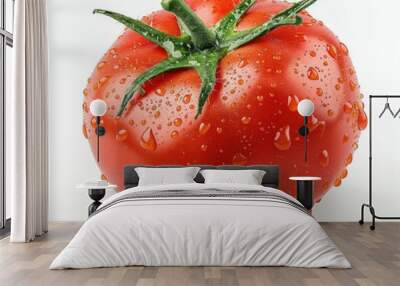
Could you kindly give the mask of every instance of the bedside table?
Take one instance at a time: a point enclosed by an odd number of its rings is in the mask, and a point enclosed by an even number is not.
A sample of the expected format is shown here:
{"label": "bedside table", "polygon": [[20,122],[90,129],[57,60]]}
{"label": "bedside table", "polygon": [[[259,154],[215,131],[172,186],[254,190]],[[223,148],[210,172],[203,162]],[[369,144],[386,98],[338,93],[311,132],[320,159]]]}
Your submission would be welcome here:
{"label": "bedside table", "polygon": [[315,181],[319,181],[322,179],[319,177],[290,177],[289,180],[294,181],[296,181],[297,185],[297,200],[301,202],[307,210],[311,211],[313,207],[314,203],[313,196],[314,189],[314,185]]}
{"label": "bedside table", "polygon": [[113,189],[117,187],[116,185],[107,185],[101,186],[97,185],[85,184],[81,184],[75,187],[78,189],[84,189],[88,190],[88,194],[90,198],[94,201],[93,203],[89,205],[88,209],[88,213],[89,217],[93,212],[95,212],[97,209],[101,204],[100,200],[104,198],[107,189]]}

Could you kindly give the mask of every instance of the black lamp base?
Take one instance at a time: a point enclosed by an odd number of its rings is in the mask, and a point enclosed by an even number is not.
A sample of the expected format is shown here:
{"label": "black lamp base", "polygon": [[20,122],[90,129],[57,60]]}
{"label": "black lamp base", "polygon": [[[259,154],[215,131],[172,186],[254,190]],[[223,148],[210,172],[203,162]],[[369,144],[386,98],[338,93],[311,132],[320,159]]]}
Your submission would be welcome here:
{"label": "black lamp base", "polygon": [[314,181],[308,180],[298,180],[297,183],[297,200],[301,202],[307,210],[311,211],[313,207],[314,202],[313,198],[314,186]]}
{"label": "black lamp base", "polygon": [[101,204],[100,200],[104,198],[106,191],[106,189],[89,189],[88,192],[90,198],[95,201],[88,207],[88,214],[89,216],[97,210],[97,209]]}

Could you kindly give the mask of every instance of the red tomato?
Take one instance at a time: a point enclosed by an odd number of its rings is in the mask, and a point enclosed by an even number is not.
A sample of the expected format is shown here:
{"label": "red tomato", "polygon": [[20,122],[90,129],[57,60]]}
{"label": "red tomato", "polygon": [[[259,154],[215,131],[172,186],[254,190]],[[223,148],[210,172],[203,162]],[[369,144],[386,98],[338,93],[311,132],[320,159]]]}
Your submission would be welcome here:
{"label": "red tomato", "polygon": [[[316,200],[320,199],[333,186],[339,186],[345,177],[360,135],[367,123],[355,70],[346,47],[321,21],[317,21],[307,13],[302,12],[303,24],[296,26],[280,27],[227,54],[219,63],[217,73],[217,83],[200,116],[195,119],[201,81],[196,71],[189,68],[161,74],[144,85],[145,95],[135,97],[121,117],[116,116],[122,98],[129,85],[142,73],[167,57],[165,50],[127,28],[102,58],[92,74],[84,91],[84,119],[83,130],[95,155],[97,149],[93,120],[88,108],[92,100],[100,98],[107,102],[109,110],[102,120],[107,133],[101,138],[100,169],[109,181],[123,187],[123,166],[131,164],[165,165],[177,164],[181,165],[202,164],[220,165],[225,164],[251,165],[256,164],[276,164],[281,167],[280,188],[290,193],[294,192],[294,185],[289,184],[288,176],[305,175],[321,176],[323,180],[317,184]],[[238,0],[227,1],[211,0],[186,0],[189,5],[208,27],[214,25],[238,4]],[[259,0],[243,17],[238,26],[239,31],[260,25],[279,12],[287,8],[290,4],[273,0]],[[297,112],[297,103],[303,99],[311,99],[315,105],[315,112],[311,119],[308,163],[304,162],[304,142],[298,131],[304,120]],[[175,15],[165,11],[160,11],[143,18],[144,22],[171,35],[179,35],[180,31]]]}

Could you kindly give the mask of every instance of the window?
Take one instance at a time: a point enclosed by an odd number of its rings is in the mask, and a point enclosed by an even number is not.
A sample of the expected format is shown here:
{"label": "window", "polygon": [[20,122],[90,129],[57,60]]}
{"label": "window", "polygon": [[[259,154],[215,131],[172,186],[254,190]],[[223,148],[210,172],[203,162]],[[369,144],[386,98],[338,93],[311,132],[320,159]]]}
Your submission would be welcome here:
{"label": "window", "polygon": [[9,231],[10,217],[10,195],[6,192],[5,185],[5,109],[5,99],[7,94],[11,92],[11,78],[12,56],[13,38],[14,6],[14,0],[0,0],[0,236],[7,231]]}

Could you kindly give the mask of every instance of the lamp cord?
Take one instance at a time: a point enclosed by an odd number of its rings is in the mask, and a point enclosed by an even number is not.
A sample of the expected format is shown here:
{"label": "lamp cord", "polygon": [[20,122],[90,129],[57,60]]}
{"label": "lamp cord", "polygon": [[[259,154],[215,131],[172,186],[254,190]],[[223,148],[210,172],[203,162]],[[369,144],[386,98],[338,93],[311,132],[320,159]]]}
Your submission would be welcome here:
{"label": "lamp cord", "polygon": [[99,164],[99,159],[100,153],[99,155],[100,143],[99,137],[100,121],[100,116],[97,116],[96,119],[96,123],[97,127],[96,125],[97,142],[97,161]]}
{"label": "lamp cord", "polygon": [[309,161],[308,160],[308,118],[306,115],[304,118],[305,134],[305,142],[304,146],[305,150],[304,149],[305,153],[304,153],[305,155],[305,162]]}

